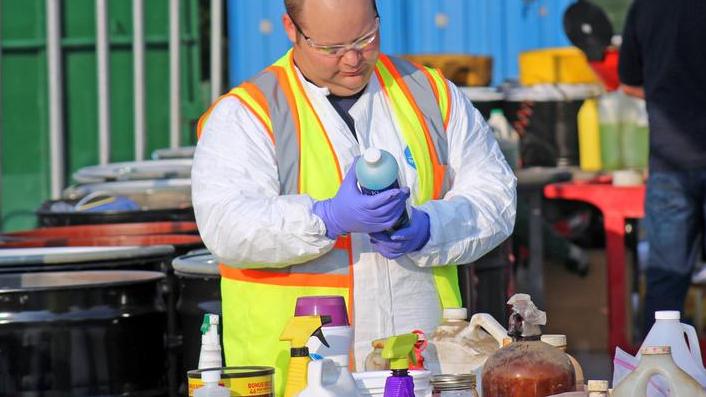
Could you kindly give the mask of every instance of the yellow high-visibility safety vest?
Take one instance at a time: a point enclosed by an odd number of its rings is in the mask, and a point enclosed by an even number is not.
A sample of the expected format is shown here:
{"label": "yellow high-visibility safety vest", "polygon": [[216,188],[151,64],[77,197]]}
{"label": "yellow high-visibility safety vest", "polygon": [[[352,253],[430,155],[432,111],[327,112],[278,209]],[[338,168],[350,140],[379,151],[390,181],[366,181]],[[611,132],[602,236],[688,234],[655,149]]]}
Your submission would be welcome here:
{"label": "yellow high-visibility safety vest", "polygon": [[[268,365],[276,368],[276,395],[281,395],[285,381],[283,375],[289,359],[289,345],[279,341],[279,335],[293,314],[296,300],[300,296],[323,295],[339,295],[345,297],[350,319],[353,320],[353,258],[350,236],[339,238],[330,252],[310,262],[281,269],[241,269],[221,264],[224,347],[227,365]],[[236,96],[261,123],[275,146],[281,194],[307,194],[317,201],[335,196],[343,174],[329,138],[297,75],[291,51],[250,81],[242,84],[224,96]],[[381,55],[376,65],[375,72],[412,155],[418,174],[417,206],[429,200],[442,198],[449,186],[444,174],[447,161],[446,129],[451,106],[447,83],[439,71],[420,66],[397,58]],[[435,284],[443,307],[460,307],[461,301],[455,264],[433,268]],[[213,108],[213,106],[199,120],[198,135]]]}

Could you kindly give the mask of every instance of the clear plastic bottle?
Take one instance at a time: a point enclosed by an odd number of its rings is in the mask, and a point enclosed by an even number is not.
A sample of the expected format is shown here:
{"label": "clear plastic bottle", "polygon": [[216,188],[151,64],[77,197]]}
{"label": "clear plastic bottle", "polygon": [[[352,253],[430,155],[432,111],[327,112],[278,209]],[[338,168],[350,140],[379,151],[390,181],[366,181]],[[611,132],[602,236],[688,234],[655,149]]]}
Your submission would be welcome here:
{"label": "clear plastic bottle", "polygon": [[[367,195],[374,195],[392,188],[399,188],[398,176],[399,168],[396,160],[388,151],[372,147],[365,150],[362,157],[356,164],[356,175],[361,192]],[[395,230],[403,227],[409,223],[409,216],[405,210],[397,222],[392,229]]]}
{"label": "clear plastic bottle", "polygon": [[204,383],[204,385],[194,391],[194,397],[230,397],[230,391],[229,389],[219,385],[220,379],[221,370],[216,370],[212,371],[204,371],[201,375],[202,380]]}
{"label": "clear plastic bottle", "polygon": [[506,160],[513,170],[517,169],[519,166],[519,136],[516,131],[512,128],[509,122],[501,109],[493,109],[487,123],[493,130],[501,150]]}

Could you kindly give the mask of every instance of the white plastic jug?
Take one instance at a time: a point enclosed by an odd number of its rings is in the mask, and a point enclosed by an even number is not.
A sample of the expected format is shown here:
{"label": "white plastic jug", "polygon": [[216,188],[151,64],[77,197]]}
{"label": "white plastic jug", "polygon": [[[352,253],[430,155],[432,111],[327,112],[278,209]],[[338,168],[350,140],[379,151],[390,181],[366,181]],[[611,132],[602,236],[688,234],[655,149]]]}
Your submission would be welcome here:
{"label": "white plastic jug", "polygon": [[660,375],[665,378],[669,388],[670,396],[683,397],[706,397],[706,391],[691,377],[676,365],[670,354],[671,350],[669,346],[658,346],[656,347],[647,347],[641,350],[641,359],[637,369],[621,381],[614,390],[612,396],[615,397],[642,397],[646,395],[648,383],[653,376]]}
{"label": "white plastic jug", "polygon": [[353,338],[353,329],[349,326],[335,326],[331,327],[321,327],[325,339],[329,345],[329,347],[324,346],[317,337],[312,337],[308,340],[307,344],[310,354],[317,354],[325,358],[333,360],[339,366],[348,367],[349,363],[349,353]]}
{"label": "white plastic jug", "polygon": [[307,387],[296,396],[300,397],[360,397],[355,381],[350,373],[346,368],[338,366],[330,359],[319,360],[311,361],[308,366]]}
{"label": "white plastic jug", "polygon": [[445,321],[439,326],[430,339],[425,355],[428,359],[427,366],[433,373],[452,374],[472,373],[483,365],[489,356],[502,347],[502,340],[507,337],[507,331],[490,315],[486,313],[478,313],[472,316],[470,323],[465,323],[465,309],[444,309],[444,315]]}
{"label": "white plastic jug", "polygon": [[[655,346],[670,346],[674,363],[696,380],[702,387],[706,387],[706,370],[703,365],[698,338],[694,327],[680,322],[680,311],[657,311],[655,314],[655,322],[644,341],[640,349]],[[685,333],[689,343],[688,346],[684,338]],[[640,354],[636,357],[640,360]]]}

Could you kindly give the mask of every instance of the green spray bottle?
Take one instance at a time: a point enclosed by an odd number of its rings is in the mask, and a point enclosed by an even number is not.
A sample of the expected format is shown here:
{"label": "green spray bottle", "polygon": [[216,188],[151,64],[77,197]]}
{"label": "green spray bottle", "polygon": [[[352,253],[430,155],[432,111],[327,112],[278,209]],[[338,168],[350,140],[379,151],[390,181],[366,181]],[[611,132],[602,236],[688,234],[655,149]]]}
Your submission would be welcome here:
{"label": "green spray bottle", "polygon": [[414,397],[414,386],[413,379],[409,374],[408,369],[410,361],[416,364],[416,359],[413,350],[418,338],[418,334],[409,333],[390,337],[386,340],[385,345],[381,354],[383,358],[390,360],[390,368],[393,374],[387,378],[384,391],[384,397]]}

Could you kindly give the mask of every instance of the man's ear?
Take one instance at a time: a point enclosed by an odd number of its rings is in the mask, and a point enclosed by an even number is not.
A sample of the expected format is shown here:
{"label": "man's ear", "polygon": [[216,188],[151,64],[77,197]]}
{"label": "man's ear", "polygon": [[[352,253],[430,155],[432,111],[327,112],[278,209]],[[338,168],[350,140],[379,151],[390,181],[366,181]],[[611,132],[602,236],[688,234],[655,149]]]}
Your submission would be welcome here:
{"label": "man's ear", "polygon": [[297,37],[297,29],[289,15],[286,12],[282,17],[282,21],[285,32],[292,43],[296,43]]}

